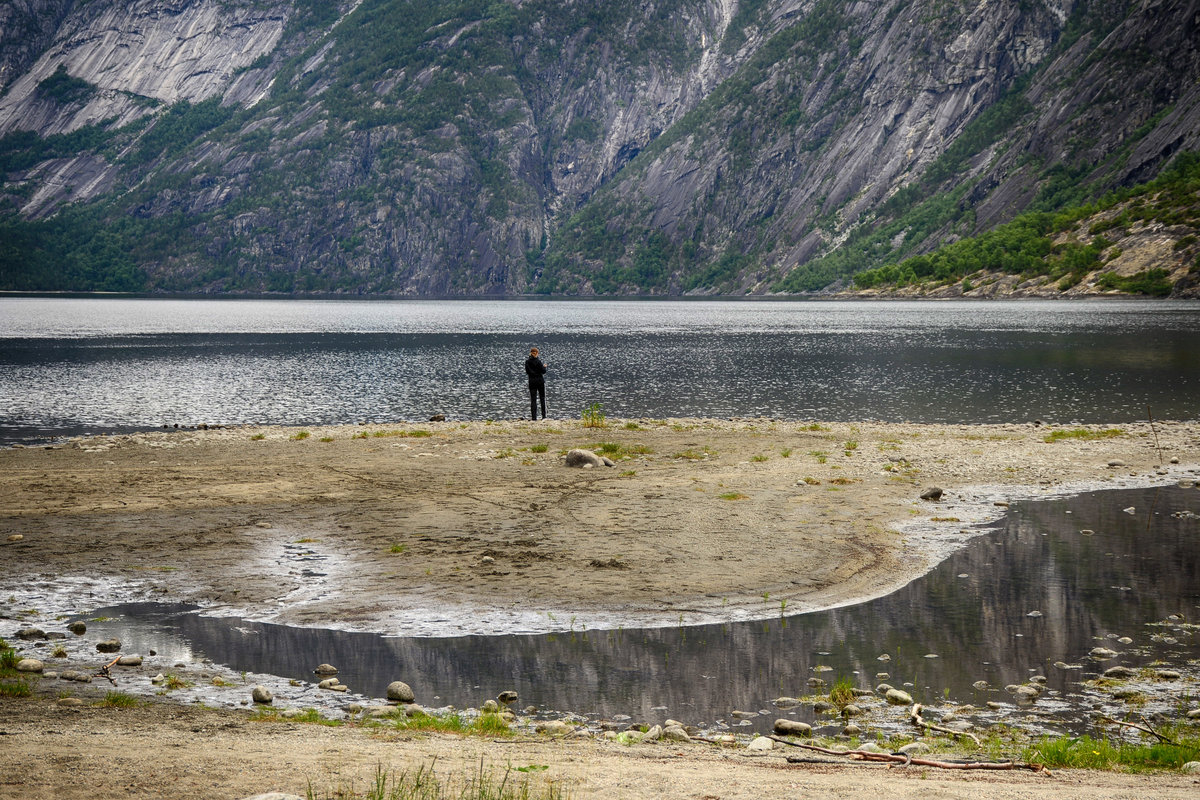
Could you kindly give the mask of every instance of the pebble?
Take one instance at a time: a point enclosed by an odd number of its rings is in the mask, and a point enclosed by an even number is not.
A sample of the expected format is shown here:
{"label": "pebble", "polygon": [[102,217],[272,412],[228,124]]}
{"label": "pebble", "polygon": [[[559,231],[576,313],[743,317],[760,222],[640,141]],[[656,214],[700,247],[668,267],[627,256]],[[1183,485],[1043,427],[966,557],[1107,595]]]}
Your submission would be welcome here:
{"label": "pebble", "polygon": [[986,690],[989,686],[987,680],[978,680],[972,684],[973,688],[980,690]]}
{"label": "pebble", "polygon": [[83,702],[80,698],[70,697],[61,698],[57,701],[57,705],[64,707],[79,707],[83,705]]}
{"label": "pebble", "polygon": [[1136,507],[1131,506],[1124,509],[1123,508],[1123,512],[1132,515],[1136,515]]}
{"label": "pebble", "polygon": [[986,706],[990,709],[995,710],[999,710],[1004,708],[1004,704],[996,701],[987,701]]}
{"label": "pebble", "polygon": [[1133,639],[1127,636],[1123,636],[1116,640],[1120,643],[1128,645],[1133,643]]}
{"label": "pebble", "polygon": [[25,537],[21,534],[12,534],[7,537],[7,542],[14,543],[22,541]]}
{"label": "pebble", "polygon": [[1095,534],[1094,530],[1088,529],[1082,529],[1079,534],[1086,536],[1091,536]]}
{"label": "pebble", "polygon": [[920,499],[935,502],[941,499],[944,493],[943,489],[935,486],[928,488],[920,494]]}
{"label": "pebble", "polygon": [[[553,736],[564,736],[574,732],[573,726],[561,720],[545,720],[535,723],[535,732],[542,733]],[[640,740],[640,731],[638,737]]]}
{"label": "pebble", "polygon": [[1132,678],[1136,675],[1136,671],[1126,666],[1113,666],[1104,671],[1103,676],[1107,678],[1122,679]]}

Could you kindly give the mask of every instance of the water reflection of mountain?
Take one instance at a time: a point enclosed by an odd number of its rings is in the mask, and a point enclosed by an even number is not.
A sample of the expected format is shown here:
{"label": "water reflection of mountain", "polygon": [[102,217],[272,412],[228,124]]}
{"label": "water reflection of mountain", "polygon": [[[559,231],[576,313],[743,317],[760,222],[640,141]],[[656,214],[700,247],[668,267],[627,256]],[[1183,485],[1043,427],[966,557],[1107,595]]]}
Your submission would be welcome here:
{"label": "water reflection of mountain", "polygon": [[[1139,647],[1152,646],[1148,624],[1180,611],[1192,618],[1200,601],[1200,527],[1196,521],[1172,518],[1170,513],[1190,507],[1200,512],[1200,491],[1169,488],[1104,492],[1015,506],[1001,529],[984,536],[926,576],[887,597],[858,606],[767,621],[666,629],[576,632],[555,635],[413,639],[276,626],[184,615],[177,618],[179,632],[208,657],[233,668],[312,680],[311,670],[322,661],[338,665],[341,679],[356,691],[383,697],[387,683],[398,678],[412,684],[422,704],[477,705],[502,690],[516,689],[522,704],[610,716],[621,712],[646,721],[671,716],[690,722],[708,722],[735,709],[761,710],[778,695],[804,695],[809,677],[850,677],[862,688],[877,684],[876,672],[887,672],[894,686],[910,682],[916,699],[940,699],[946,689],[954,700],[981,702],[994,696],[970,687],[980,678],[999,688],[1041,672],[1060,690],[1081,679],[1081,672],[1054,669],[1054,661],[1085,664],[1084,673],[1098,669],[1085,655],[1108,633],[1131,636]],[[1154,651],[1179,656],[1187,644]],[[1128,654],[1120,663],[1136,663],[1148,656]],[[833,670],[813,673],[818,664]]]}

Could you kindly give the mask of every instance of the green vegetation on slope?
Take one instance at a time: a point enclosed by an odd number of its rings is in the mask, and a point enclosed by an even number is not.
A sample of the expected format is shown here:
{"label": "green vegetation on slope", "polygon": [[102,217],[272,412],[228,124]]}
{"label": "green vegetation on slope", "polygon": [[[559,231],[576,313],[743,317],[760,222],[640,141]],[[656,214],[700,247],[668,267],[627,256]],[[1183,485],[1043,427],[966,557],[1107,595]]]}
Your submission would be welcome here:
{"label": "green vegetation on slope", "polygon": [[[1046,276],[1059,282],[1059,289],[1067,289],[1103,265],[1102,255],[1113,245],[1109,237],[1126,234],[1131,227],[1151,223],[1200,229],[1200,154],[1192,153],[1180,155],[1171,167],[1150,183],[1106,195],[1095,203],[1070,207],[1055,214],[1031,211],[989,232],[950,244],[927,255],[921,255],[855,274],[853,283],[859,289],[954,283],[982,271],[996,271],[1029,277]],[[1172,292],[1166,269],[1152,269],[1134,276],[1102,274],[1098,281],[1099,287],[1162,297]],[[1068,241],[1056,244],[1054,239],[1073,230],[1080,222],[1116,209],[1120,210],[1088,228],[1082,241]],[[1180,237],[1181,251],[1194,246],[1196,237]],[[1200,270],[1200,259],[1192,269]]]}

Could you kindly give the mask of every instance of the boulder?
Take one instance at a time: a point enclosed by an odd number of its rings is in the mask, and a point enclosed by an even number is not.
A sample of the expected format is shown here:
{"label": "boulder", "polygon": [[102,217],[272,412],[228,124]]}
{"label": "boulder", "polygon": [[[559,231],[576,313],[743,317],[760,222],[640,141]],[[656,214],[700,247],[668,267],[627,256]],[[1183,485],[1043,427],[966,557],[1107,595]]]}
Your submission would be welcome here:
{"label": "boulder", "polygon": [[764,752],[772,750],[774,746],[773,740],[760,736],[753,739],[747,746],[746,750],[753,752]]}
{"label": "boulder", "polygon": [[920,494],[920,499],[935,502],[940,500],[945,492],[939,487],[930,487]]}
{"label": "boulder", "polygon": [[500,706],[496,700],[488,699],[481,706],[480,710],[484,713],[494,714],[499,712]]}
{"label": "boulder", "polygon": [[509,705],[517,701],[519,697],[517,691],[507,690],[499,693],[496,698],[498,702]]}
{"label": "boulder", "polygon": [[597,467],[606,466],[604,458],[591,451],[577,448],[568,451],[565,457],[565,462],[566,466],[579,468],[590,467]]}
{"label": "boulder", "polygon": [[662,739],[666,741],[687,742],[691,740],[689,735],[683,727],[674,725],[665,727],[662,732]]}
{"label": "boulder", "polygon": [[70,623],[67,627],[68,631],[76,635],[83,635],[86,631],[87,627],[85,623],[77,620]]}
{"label": "boulder", "polygon": [[657,741],[662,738],[663,728],[659,725],[653,725],[644,735],[642,741],[645,742],[650,742]]}
{"label": "boulder", "polygon": [[338,674],[339,670],[335,667],[327,663],[321,663],[314,671],[315,674],[320,675],[326,675],[330,676]]}
{"label": "boulder", "polygon": [[267,688],[257,684],[252,691],[251,697],[254,702],[260,704],[271,704],[273,701],[273,693]]}
{"label": "boulder", "polygon": [[1180,771],[1184,774],[1200,774],[1200,761],[1192,761],[1184,763]]}
{"label": "boulder", "polygon": [[1124,666],[1115,666],[1107,669],[1103,672],[1103,677],[1114,679],[1126,679],[1135,677],[1137,673],[1134,669]]}
{"label": "boulder", "polygon": [[535,732],[542,733],[553,736],[564,736],[574,732],[573,726],[561,720],[546,720],[535,723]]}
{"label": "boulder", "polygon": [[394,681],[387,686],[387,700],[402,703],[411,703],[415,702],[415,695],[411,687],[406,683],[402,681]]}
{"label": "boulder", "polygon": [[121,648],[122,644],[120,640],[115,637],[96,643],[96,651],[104,653],[113,653],[118,652]]}
{"label": "boulder", "polygon": [[776,734],[787,736],[787,735],[807,737],[811,735],[812,730],[811,726],[806,723],[799,721],[782,718],[776,720],[774,724],[774,730]]}
{"label": "boulder", "polygon": [[15,635],[19,639],[24,640],[47,639],[45,632],[43,630],[33,627],[18,630]]}
{"label": "boulder", "polygon": [[902,690],[891,688],[886,691],[885,696],[885,700],[891,705],[911,705],[914,701],[910,694]]}
{"label": "boulder", "polygon": [[20,672],[42,673],[44,669],[44,665],[42,661],[32,658],[23,658],[16,663],[15,669]]}
{"label": "boulder", "polygon": [[143,662],[143,659],[141,655],[133,654],[122,656],[116,661],[118,666],[132,667],[141,666]]}

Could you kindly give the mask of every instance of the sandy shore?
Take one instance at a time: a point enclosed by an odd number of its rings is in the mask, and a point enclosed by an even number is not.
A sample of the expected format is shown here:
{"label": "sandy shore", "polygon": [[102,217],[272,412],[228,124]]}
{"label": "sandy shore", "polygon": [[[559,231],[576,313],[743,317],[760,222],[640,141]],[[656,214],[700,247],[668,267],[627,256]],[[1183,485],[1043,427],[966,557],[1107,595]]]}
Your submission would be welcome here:
{"label": "sandy shore", "polygon": [[[667,624],[762,617],[847,603],[882,594],[923,573],[1017,499],[1196,478],[1200,461],[1200,426],[1179,422],[1088,427],[1094,436],[1047,441],[1055,429],[1036,425],[957,426],[692,420],[612,421],[603,430],[555,422],[450,423],[314,429],[244,428],[90,438],[51,447],[0,450],[0,635],[115,602],[145,599],[187,601],[219,613],[300,625],[426,635]],[[0,796],[15,798],[237,798],[275,789],[326,797],[365,792],[377,769],[400,771],[436,761],[443,774],[471,774],[481,761],[496,769],[537,764],[533,782],[552,781],[575,797],[730,798],[886,793],[897,797],[1195,797],[1196,776],[1133,776],[1099,773],[963,773],[836,764],[788,765],[779,750],[760,756],[700,743],[628,747],[598,739],[553,741],[523,733],[502,741],[346,727],[251,722],[245,712],[183,707],[166,701],[135,708],[100,708],[107,683],[80,684],[73,708],[54,702],[63,682],[46,680],[32,698],[0,698]],[[616,466],[582,470],[565,467],[563,453],[576,446],[605,450]],[[919,499],[931,485],[945,490],[938,503]]]}
{"label": "sandy shore", "polygon": [[[425,635],[643,626],[778,616],[783,603],[789,612],[837,606],[884,594],[923,573],[1015,500],[1098,487],[1163,483],[1194,474],[1200,459],[1200,426],[1186,422],[1088,427],[1088,431],[1120,430],[1110,438],[1047,440],[1054,428],[1036,425],[811,424],[687,419],[631,422],[609,419],[607,428],[584,428],[579,421],[462,423],[299,429],[250,428],[154,433],[75,440],[57,447],[0,450],[0,544],[0,571],[0,591],[44,610],[79,611],[117,601],[148,599],[193,602],[221,614],[299,625]],[[609,451],[616,467],[567,468],[562,454],[576,446]],[[939,503],[919,499],[931,485],[946,491]]]}

